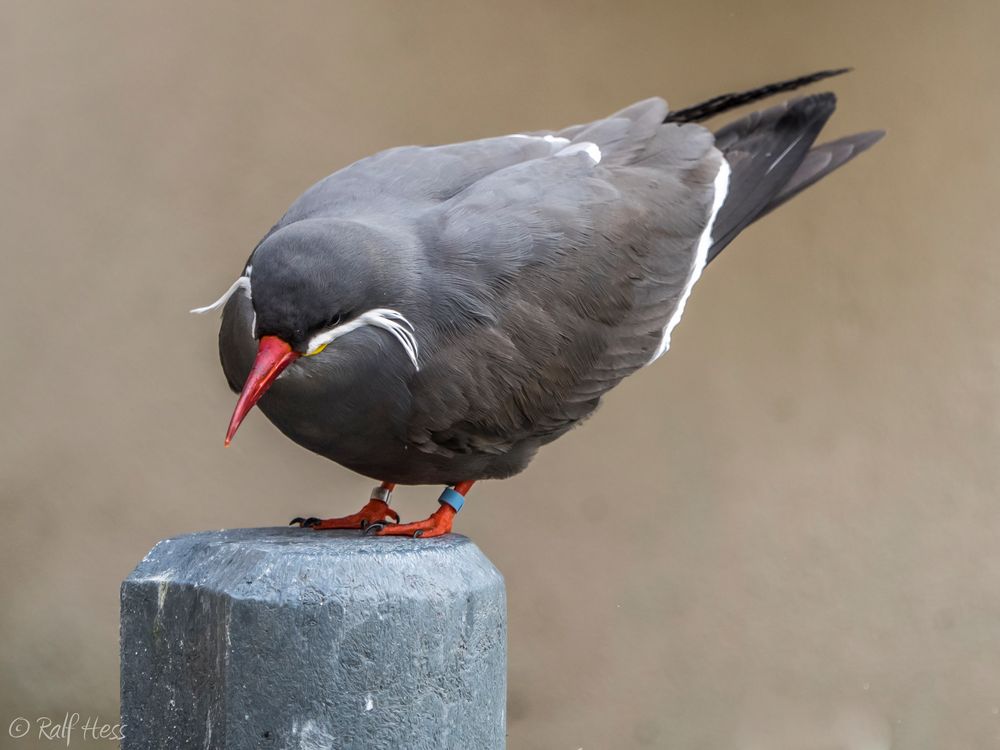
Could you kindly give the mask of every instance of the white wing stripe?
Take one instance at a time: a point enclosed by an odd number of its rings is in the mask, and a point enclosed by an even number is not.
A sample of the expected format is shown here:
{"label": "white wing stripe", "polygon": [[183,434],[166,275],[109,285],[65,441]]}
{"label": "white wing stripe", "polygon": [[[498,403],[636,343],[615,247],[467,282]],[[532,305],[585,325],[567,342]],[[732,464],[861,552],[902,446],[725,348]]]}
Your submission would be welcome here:
{"label": "white wing stripe", "polygon": [[599,147],[595,143],[586,141],[571,144],[556,152],[555,156],[561,157],[584,153],[596,164],[600,162],[602,157],[602,153]]}
{"label": "white wing stripe", "polygon": [[650,364],[657,359],[669,349],[672,331],[680,321],[684,311],[687,300],[694,286],[701,274],[707,261],[707,254],[713,242],[711,233],[718,213],[725,199],[727,193],[731,171],[728,162],[722,157],[720,167],[714,180],[714,194],[712,207],[709,219],[699,239],[690,275],[684,287],[676,308],[664,329],[663,337],[657,351],[649,361]]}

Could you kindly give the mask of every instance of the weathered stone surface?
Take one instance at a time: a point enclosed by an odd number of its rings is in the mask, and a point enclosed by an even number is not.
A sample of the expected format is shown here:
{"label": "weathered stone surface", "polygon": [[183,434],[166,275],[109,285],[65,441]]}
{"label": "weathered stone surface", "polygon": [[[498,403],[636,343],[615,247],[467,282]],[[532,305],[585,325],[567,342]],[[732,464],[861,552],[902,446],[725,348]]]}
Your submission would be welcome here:
{"label": "weathered stone surface", "polygon": [[370,749],[377,748],[500,748],[504,747],[506,675],[506,604],[503,577],[471,541],[458,535],[427,539],[365,537],[356,532],[326,532],[278,528],[202,532],[159,542],[121,585],[121,683],[124,748],[232,748]]}

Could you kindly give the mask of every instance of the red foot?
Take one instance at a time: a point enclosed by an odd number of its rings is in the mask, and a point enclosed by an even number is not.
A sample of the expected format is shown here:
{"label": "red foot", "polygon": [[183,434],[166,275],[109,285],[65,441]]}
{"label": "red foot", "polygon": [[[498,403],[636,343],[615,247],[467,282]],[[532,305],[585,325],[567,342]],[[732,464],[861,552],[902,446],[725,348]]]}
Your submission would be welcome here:
{"label": "red foot", "polygon": [[399,522],[399,515],[386,503],[380,499],[372,498],[359,512],[344,517],[327,519],[311,518],[296,518],[290,523],[316,530],[343,529],[365,529],[373,523],[383,524],[391,519],[394,523],[386,528],[394,528]]}
{"label": "red foot", "polygon": [[428,538],[443,535],[451,532],[453,520],[457,512],[449,505],[443,503],[430,517],[422,521],[405,524],[394,524],[371,528],[367,533],[380,536],[397,535]]}

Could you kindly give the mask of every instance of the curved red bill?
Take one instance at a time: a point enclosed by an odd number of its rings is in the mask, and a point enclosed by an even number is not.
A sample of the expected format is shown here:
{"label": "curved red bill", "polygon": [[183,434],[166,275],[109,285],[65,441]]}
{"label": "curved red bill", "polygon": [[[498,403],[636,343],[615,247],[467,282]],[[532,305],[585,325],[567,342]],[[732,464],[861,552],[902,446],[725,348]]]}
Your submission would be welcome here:
{"label": "curved red bill", "polygon": [[230,422],[224,444],[228,446],[244,418],[283,370],[300,356],[288,343],[275,336],[263,336],[260,341],[256,358],[244,385]]}

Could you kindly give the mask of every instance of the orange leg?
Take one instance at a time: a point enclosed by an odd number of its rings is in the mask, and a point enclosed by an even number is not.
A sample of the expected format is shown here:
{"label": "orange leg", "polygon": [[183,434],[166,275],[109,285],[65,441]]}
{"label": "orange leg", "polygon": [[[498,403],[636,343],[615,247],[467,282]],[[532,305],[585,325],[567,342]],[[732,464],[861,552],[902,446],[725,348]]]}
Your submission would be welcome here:
{"label": "orange leg", "polygon": [[380,536],[393,535],[420,537],[431,537],[443,535],[451,532],[453,519],[464,503],[464,497],[473,485],[475,481],[459,482],[452,488],[446,488],[438,502],[442,504],[431,516],[424,520],[415,523],[386,525],[379,523],[374,523],[367,529],[366,533]]}
{"label": "orange leg", "polygon": [[395,524],[399,524],[399,516],[388,504],[390,494],[395,487],[395,483],[383,482],[375,489],[370,500],[359,512],[340,518],[321,519],[313,517],[307,518],[297,517],[291,521],[289,525],[298,525],[316,530],[339,529],[359,529],[363,530],[374,524],[384,525],[390,517]]}

